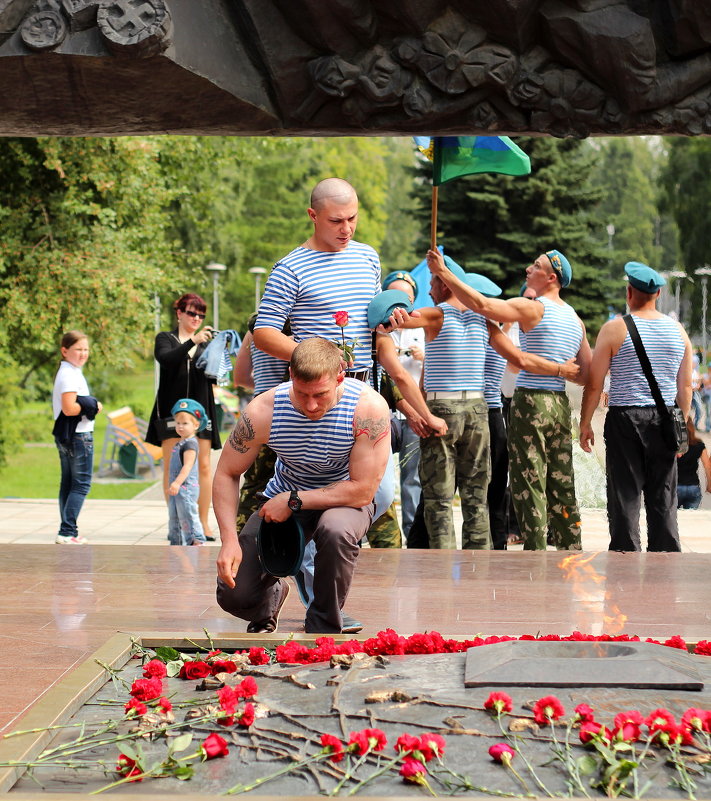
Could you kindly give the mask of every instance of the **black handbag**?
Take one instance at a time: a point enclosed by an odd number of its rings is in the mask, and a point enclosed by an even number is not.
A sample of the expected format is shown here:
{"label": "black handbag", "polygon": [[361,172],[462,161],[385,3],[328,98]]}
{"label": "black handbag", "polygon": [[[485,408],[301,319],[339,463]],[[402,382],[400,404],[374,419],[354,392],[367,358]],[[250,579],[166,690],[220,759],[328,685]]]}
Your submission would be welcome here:
{"label": "black handbag", "polygon": [[628,330],[644,373],[646,377],[657,408],[661,416],[663,437],[670,450],[680,455],[686,453],[688,449],[688,430],[683,412],[676,404],[670,408],[665,404],[652,370],[651,365],[637,328],[631,315],[627,314],[623,318]]}

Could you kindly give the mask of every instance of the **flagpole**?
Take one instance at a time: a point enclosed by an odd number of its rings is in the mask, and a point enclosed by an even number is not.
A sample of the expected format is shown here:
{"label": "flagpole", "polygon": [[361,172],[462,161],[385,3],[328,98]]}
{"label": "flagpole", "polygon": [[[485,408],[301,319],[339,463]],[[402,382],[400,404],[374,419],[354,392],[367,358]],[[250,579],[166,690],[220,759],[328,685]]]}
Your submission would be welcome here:
{"label": "flagpole", "polygon": [[437,222],[438,200],[438,186],[433,184],[432,190],[431,231],[431,248],[432,250],[436,249],[437,243]]}

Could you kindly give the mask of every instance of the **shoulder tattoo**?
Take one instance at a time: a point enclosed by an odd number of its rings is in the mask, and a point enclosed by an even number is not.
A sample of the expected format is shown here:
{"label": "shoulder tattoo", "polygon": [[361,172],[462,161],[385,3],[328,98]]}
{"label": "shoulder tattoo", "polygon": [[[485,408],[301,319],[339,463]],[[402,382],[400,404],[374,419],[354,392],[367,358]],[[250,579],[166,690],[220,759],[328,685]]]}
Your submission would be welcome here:
{"label": "shoulder tattoo", "polygon": [[356,439],[360,436],[365,436],[371,441],[376,442],[380,440],[385,436],[389,434],[390,428],[390,422],[388,417],[363,417],[356,415],[354,419],[354,435]]}
{"label": "shoulder tattoo", "polygon": [[239,453],[246,453],[249,449],[251,441],[255,439],[255,432],[251,421],[246,413],[242,413],[238,419],[236,424],[228,440],[230,446]]}

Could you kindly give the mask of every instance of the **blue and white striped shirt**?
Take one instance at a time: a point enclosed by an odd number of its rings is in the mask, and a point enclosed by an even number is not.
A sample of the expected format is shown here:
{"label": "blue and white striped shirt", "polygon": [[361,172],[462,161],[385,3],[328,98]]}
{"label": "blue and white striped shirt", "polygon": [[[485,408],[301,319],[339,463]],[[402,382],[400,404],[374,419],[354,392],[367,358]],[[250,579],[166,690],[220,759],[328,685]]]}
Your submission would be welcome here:
{"label": "blue and white striped shirt", "polygon": [[367,307],[372,298],[381,291],[380,282],[381,275],[378,255],[372,247],[351,240],[346,249],[338,252],[316,251],[300,246],[276,263],[267,281],[255,328],[271,327],[281,331],[288,317],[295,342],[317,336],[340,343],[342,339],[341,330],[335,323],[333,316],[338,311],[348,311],[349,323],[343,331],[346,341],[358,339],[354,357],[354,369],[363,369],[371,366],[371,343],[372,333],[367,324]]}
{"label": "blue and white striped shirt", "polygon": [[252,340],[250,344],[250,352],[252,364],[252,370],[255,396],[270,389],[283,382],[287,376],[288,362],[274,357],[257,348]]}
{"label": "blue and white striped shirt", "polygon": [[424,387],[425,391],[437,391],[484,390],[484,372],[486,349],[489,339],[489,335],[486,320],[483,316],[468,309],[460,310],[445,302],[438,304],[438,308],[442,309],[444,317],[441,329],[435,339],[425,344]]}
{"label": "blue and white striped shirt", "polygon": [[[544,305],[544,313],[542,319],[528,332],[520,331],[521,350],[538,355],[551,361],[561,364],[567,360],[576,356],[582,343],[583,333],[580,321],[572,307],[565,303],[559,304],[543,296],[536,299]],[[538,375],[521,370],[515,387],[520,388],[542,389],[565,392],[565,379],[561,377]]]}
{"label": "blue and white striped shirt", "polygon": [[291,381],[278,386],[275,391],[274,408],[268,445],[277,455],[274,475],[267,484],[265,494],[270,498],[284,491],[317,489],[349,478],[350,454],[355,441],[353,425],[355,411],[361,394],[366,385],[358,380],[347,378],[342,383],[343,393],[337,404],[318,420],[311,420],[295,409],[289,395]]}
{"label": "blue and white striped shirt", "polygon": [[501,385],[503,376],[507,363],[505,359],[488,344],[485,359],[485,382],[484,395],[488,408],[502,408]]}
{"label": "blue and white striped shirt", "polygon": [[[670,406],[674,403],[677,393],[677,376],[685,351],[685,342],[675,321],[665,315],[655,319],[646,319],[632,315],[665,403]],[[611,358],[610,369],[609,406],[655,406],[654,400],[628,331],[619,351]]]}

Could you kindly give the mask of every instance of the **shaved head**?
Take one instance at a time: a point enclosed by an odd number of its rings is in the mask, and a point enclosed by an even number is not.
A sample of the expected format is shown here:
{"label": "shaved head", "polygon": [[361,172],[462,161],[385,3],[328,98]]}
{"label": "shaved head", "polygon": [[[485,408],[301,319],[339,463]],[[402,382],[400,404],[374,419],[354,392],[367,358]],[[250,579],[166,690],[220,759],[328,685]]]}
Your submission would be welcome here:
{"label": "shaved head", "polygon": [[344,205],[358,200],[355,189],[345,180],[338,178],[327,178],[318,183],[314,188],[311,194],[310,207],[316,211],[320,210],[326,202],[332,202],[340,205]]}

